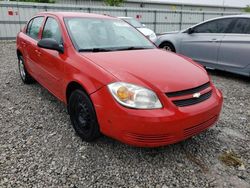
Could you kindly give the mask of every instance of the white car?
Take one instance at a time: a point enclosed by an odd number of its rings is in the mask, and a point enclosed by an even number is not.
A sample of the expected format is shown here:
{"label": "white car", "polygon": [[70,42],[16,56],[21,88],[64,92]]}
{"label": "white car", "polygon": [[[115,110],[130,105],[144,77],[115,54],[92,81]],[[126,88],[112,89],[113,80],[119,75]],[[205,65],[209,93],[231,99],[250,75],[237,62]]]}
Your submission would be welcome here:
{"label": "white car", "polygon": [[145,27],[145,25],[140,23],[140,22],[135,19],[131,17],[117,17],[127,22],[131,25],[137,29],[148,38],[153,42],[155,43],[157,39],[157,37],[155,33],[155,32],[150,29]]}

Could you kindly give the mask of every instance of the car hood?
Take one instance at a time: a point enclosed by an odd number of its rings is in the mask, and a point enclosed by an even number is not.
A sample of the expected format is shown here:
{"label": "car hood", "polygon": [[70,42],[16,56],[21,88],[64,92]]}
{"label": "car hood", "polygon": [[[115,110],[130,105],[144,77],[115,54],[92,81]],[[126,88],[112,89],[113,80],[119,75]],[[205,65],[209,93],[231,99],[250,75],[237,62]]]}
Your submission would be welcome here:
{"label": "car hood", "polygon": [[147,28],[137,28],[138,30],[146,36],[149,36],[154,33],[153,31]]}
{"label": "car hood", "polygon": [[113,52],[84,53],[81,53],[81,55],[98,65],[110,73],[120,81],[127,82],[139,85],[163,92],[167,92],[178,91],[188,89],[199,86],[209,81],[209,78],[206,72],[201,66],[191,62],[184,58],[173,53],[164,51],[159,49],[147,49],[145,50],[117,51]]}
{"label": "car hood", "polygon": [[172,31],[168,32],[164,32],[159,34],[158,36],[166,35],[175,34],[181,33],[183,31]]}

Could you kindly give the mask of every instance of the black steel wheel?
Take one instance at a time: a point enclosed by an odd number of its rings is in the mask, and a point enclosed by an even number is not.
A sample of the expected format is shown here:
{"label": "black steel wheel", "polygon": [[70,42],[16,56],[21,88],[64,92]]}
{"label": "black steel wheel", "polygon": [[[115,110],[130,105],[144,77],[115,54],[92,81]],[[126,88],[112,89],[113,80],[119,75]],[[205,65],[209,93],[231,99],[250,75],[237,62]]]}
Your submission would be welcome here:
{"label": "black steel wheel", "polygon": [[70,96],[68,106],[69,113],[72,124],[76,132],[83,140],[88,142],[92,141],[98,137],[100,136],[100,134],[98,122],[96,116],[95,110],[91,101],[89,97],[84,91],[78,89],[74,91],[73,91],[71,95]]}

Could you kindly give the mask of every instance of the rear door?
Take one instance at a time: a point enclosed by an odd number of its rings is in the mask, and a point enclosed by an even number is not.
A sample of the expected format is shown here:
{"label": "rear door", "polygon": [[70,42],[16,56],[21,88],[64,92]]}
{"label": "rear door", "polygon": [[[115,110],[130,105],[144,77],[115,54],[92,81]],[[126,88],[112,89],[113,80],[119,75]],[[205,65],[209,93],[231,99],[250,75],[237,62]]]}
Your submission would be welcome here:
{"label": "rear door", "polygon": [[218,61],[220,65],[225,66],[229,68],[237,68],[242,69],[250,65],[250,18],[235,18],[235,23],[234,25],[228,34],[226,34],[222,40],[221,46],[219,50],[219,54]]}
{"label": "rear door", "polygon": [[193,28],[193,33],[191,34],[186,33],[183,38],[181,44],[181,54],[185,55],[205,65],[213,64],[217,64],[218,52],[222,38],[223,38],[224,34],[230,26],[232,19],[230,18],[221,18],[223,19],[218,19],[206,22],[199,25]]}

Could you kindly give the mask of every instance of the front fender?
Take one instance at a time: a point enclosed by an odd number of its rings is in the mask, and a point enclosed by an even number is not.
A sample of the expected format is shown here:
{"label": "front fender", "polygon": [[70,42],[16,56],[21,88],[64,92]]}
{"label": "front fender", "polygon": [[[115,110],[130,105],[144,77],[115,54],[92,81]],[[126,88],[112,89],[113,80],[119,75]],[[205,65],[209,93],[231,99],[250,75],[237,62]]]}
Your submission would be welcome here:
{"label": "front fender", "polygon": [[63,85],[64,95],[64,102],[66,102],[67,98],[66,94],[67,88],[70,83],[74,82],[80,85],[86,91],[88,95],[90,95],[98,90],[102,87],[110,83],[115,81],[116,79],[111,75],[109,73],[94,65],[90,66],[87,65],[89,64],[85,64],[85,66],[77,67],[79,68],[74,67],[68,68],[64,68],[68,71],[65,71],[66,75],[65,76],[65,80]]}
{"label": "front fender", "polygon": [[175,49],[178,54],[180,47],[181,37],[179,33],[177,34],[168,34],[160,36],[158,38],[155,44],[156,44],[158,48],[162,43],[167,42],[171,43],[175,48]]}

